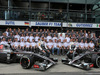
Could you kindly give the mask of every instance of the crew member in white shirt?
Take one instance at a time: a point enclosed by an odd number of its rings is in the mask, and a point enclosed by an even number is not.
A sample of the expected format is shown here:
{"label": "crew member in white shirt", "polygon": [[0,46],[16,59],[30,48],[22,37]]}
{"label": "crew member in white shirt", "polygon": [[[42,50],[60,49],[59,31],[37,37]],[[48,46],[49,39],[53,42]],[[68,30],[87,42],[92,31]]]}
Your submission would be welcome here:
{"label": "crew member in white shirt", "polygon": [[8,43],[5,38],[2,38],[0,45],[1,44],[8,44]]}
{"label": "crew member in white shirt", "polygon": [[66,39],[61,35],[63,34],[60,34],[59,39],[61,39],[62,44],[64,39]]}
{"label": "crew member in white shirt", "polygon": [[85,40],[85,44],[84,45],[85,49],[89,49],[89,43],[88,45],[87,40]]}
{"label": "crew member in white shirt", "polygon": [[25,46],[25,42],[23,37],[21,41],[19,44],[20,49],[23,50],[24,50]]}
{"label": "crew member in white shirt", "polygon": [[51,39],[50,38],[48,43],[47,44],[47,48],[49,49],[50,53],[53,47],[53,43]]}
{"label": "crew member in white shirt", "polygon": [[17,31],[16,34],[14,37],[15,39],[16,37],[19,42],[20,40],[20,36]]}
{"label": "crew member in white shirt", "polygon": [[31,47],[30,40],[28,38],[27,41],[25,44],[25,49],[26,51],[30,51],[30,45]]}
{"label": "crew member in white shirt", "polygon": [[70,37],[69,39],[68,35],[66,35],[65,39],[67,39],[67,43],[71,42],[70,41]]}
{"label": "crew member in white shirt", "polygon": [[13,47],[14,49],[18,49],[19,47],[19,43],[17,38],[15,38],[15,42],[13,43]]}
{"label": "crew member in white shirt", "polygon": [[62,46],[61,39],[59,39],[58,42],[57,46],[59,49],[59,55],[61,55]]}
{"label": "crew member in white shirt", "polygon": [[30,34],[29,40],[31,43],[33,38],[34,40],[33,34]]}
{"label": "crew member in white shirt", "polygon": [[52,39],[54,43],[56,38],[56,40],[59,38],[57,38],[55,33],[53,38]]}
{"label": "crew member in white shirt", "polygon": [[28,38],[29,40],[29,34],[27,33],[26,32],[25,40],[26,42]]}
{"label": "crew member in white shirt", "polygon": [[40,37],[39,38],[38,34],[36,34],[35,41],[36,42],[38,42],[38,40]]}
{"label": "crew member in white shirt", "polygon": [[32,39],[31,46],[31,51],[36,53],[40,52],[36,50],[39,50],[35,48],[37,48],[37,42],[36,44],[34,39]]}
{"label": "crew member in white shirt", "polygon": [[25,39],[24,34],[21,34],[20,41],[21,42],[23,38],[23,41],[25,41]]}
{"label": "crew member in white shirt", "polygon": [[54,56],[54,51],[57,50],[57,55],[59,55],[59,48],[57,46],[57,39],[55,39],[55,41],[53,43],[52,53]]}
{"label": "crew member in white shirt", "polygon": [[48,41],[53,38],[51,36],[49,32],[48,35],[46,39],[47,39],[47,42],[50,42]]}
{"label": "crew member in white shirt", "polygon": [[79,48],[82,49],[86,48],[85,47],[85,44],[83,42],[83,38],[79,44]]}
{"label": "crew member in white shirt", "polygon": [[95,46],[92,40],[91,40],[89,44],[89,48],[92,49],[94,49]]}
{"label": "crew member in white shirt", "polygon": [[67,39],[65,39],[63,40],[62,49],[62,55],[64,55],[68,52],[68,48],[69,44],[67,41]]}

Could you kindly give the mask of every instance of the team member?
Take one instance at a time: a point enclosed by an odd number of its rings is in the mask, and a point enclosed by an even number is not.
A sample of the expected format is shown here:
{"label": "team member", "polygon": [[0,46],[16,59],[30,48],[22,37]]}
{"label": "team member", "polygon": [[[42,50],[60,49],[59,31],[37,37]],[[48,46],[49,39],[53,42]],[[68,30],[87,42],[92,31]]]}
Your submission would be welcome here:
{"label": "team member", "polygon": [[29,40],[29,34],[27,33],[26,32],[25,40],[26,42],[28,38]]}
{"label": "team member", "polygon": [[22,38],[21,42],[19,44],[20,49],[23,50],[24,50],[25,46],[25,42],[23,38]]}
{"label": "team member", "polygon": [[31,43],[31,51],[34,52],[38,53],[38,51],[36,50],[39,50],[35,48],[37,48],[37,42],[36,44],[34,38]]}
{"label": "team member", "polygon": [[54,51],[57,50],[57,55],[59,55],[59,48],[57,46],[57,40],[56,38],[54,43],[53,44],[52,53],[54,56]]}
{"label": "team member", "polygon": [[56,40],[59,38],[57,38],[55,33],[53,38],[52,39],[54,43],[56,38]]}
{"label": "team member", "polygon": [[89,45],[86,39],[84,46],[86,50],[89,48]]}
{"label": "team member", "polygon": [[2,40],[0,44],[8,44],[8,41],[7,43],[5,38],[2,38]]}
{"label": "team member", "polygon": [[51,35],[49,34],[51,33],[48,33],[47,40],[48,43],[50,39],[52,39]]}
{"label": "team member", "polygon": [[38,34],[36,34],[35,41],[36,42],[38,42],[38,40],[40,37],[39,38]]}
{"label": "team member", "polygon": [[26,51],[30,51],[30,40],[28,38],[26,44],[25,42],[25,47]]}
{"label": "team member", "polygon": [[20,36],[17,31],[16,34],[14,37],[15,39],[16,37],[19,42],[20,40]]}
{"label": "team member", "polygon": [[59,39],[61,39],[61,42],[63,42],[64,38],[62,35],[61,33]]}
{"label": "team member", "polygon": [[61,39],[59,39],[58,42],[57,46],[59,49],[59,55],[61,55],[62,46]]}
{"label": "team member", "polygon": [[21,34],[20,40],[21,42],[23,38],[24,42],[25,40],[24,34]]}
{"label": "team member", "polygon": [[68,50],[69,43],[67,43],[67,39],[66,38],[63,42],[62,47],[62,55],[65,55],[65,51],[67,54]]}
{"label": "team member", "polygon": [[48,51],[52,51],[53,45],[53,43],[51,39],[50,38],[48,43],[47,44],[47,48],[50,50]]}
{"label": "team member", "polygon": [[39,37],[37,45],[38,49],[39,47],[40,53],[41,53],[46,56],[49,57],[50,56],[50,52],[46,46],[46,44],[44,40],[44,37],[42,37],[41,41]]}
{"label": "team member", "polygon": [[30,34],[29,40],[31,43],[33,38],[34,40],[33,34]]}
{"label": "team member", "polygon": [[89,49],[94,49],[95,46],[92,40],[91,40],[89,44]]}
{"label": "team member", "polygon": [[79,44],[80,53],[84,51],[85,47],[85,44],[83,42],[83,38]]}
{"label": "team member", "polygon": [[65,42],[69,43],[70,41],[70,39],[66,33],[65,39],[68,40]]}
{"label": "team member", "polygon": [[15,38],[15,42],[13,43],[13,47],[14,49],[18,49],[19,47],[19,43],[17,38]]}

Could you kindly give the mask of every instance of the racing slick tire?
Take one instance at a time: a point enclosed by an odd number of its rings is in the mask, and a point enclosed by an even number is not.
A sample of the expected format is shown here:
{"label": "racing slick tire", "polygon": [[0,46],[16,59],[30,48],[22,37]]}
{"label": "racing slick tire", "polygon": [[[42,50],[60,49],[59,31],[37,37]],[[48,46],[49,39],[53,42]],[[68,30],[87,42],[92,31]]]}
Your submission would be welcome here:
{"label": "racing slick tire", "polygon": [[92,57],[92,62],[94,65],[94,67],[100,68],[100,56],[96,55],[98,54],[93,54]]}
{"label": "racing slick tire", "polygon": [[26,69],[30,69],[34,63],[34,58],[33,57],[29,55],[26,55],[22,57],[20,61],[20,63],[22,67],[22,68]]}

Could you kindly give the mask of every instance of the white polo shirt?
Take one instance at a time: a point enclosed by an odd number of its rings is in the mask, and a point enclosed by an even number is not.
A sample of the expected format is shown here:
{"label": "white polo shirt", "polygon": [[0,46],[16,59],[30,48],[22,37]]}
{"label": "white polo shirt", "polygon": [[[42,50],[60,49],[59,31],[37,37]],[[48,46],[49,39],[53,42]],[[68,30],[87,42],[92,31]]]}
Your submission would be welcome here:
{"label": "white polo shirt", "polygon": [[8,42],[4,41],[3,40],[0,44],[8,44]]}
{"label": "white polo shirt", "polygon": [[62,43],[60,41],[57,45],[60,47],[62,47]]}
{"label": "white polo shirt", "polygon": [[20,36],[18,35],[16,35],[13,37],[18,39],[18,42],[20,40]]}
{"label": "white polo shirt", "polygon": [[92,49],[94,47],[94,43],[89,43],[89,45]]}
{"label": "white polo shirt", "polygon": [[33,47],[35,47],[37,44],[38,43],[32,42],[31,45]]}
{"label": "white polo shirt", "polygon": [[36,36],[35,39],[36,42],[38,42],[39,36]]}
{"label": "white polo shirt", "polygon": [[87,48],[89,46],[88,42],[87,44],[86,42],[84,46]]}
{"label": "white polo shirt", "polygon": [[52,42],[48,42],[47,45],[49,48],[52,48],[53,44]]}
{"label": "white polo shirt", "polygon": [[25,46],[25,42],[20,42],[20,46],[23,47]]}
{"label": "white polo shirt", "polygon": [[29,37],[30,41],[31,43],[33,38],[34,40],[34,37],[32,36]]}
{"label": "white polo shirt", "polygon": [[26,47],[30,47],[31,44],[28,42],[25,43]]}
{"label": "white polo shirt", "polygon": [[51,36],[47,36],[47,41],[48,43],[51,38],[52,40],[52,37]]}
{"label": "white polo shirt", "polygon": [[80,48],[84,48],[85,44],[80,42],[79,45],[82,47]]}
{"label": "white polo shirt", "polygon": [[70,38],[68,37],[64,38],[67,39],[68,44],[70,42]]}
{"label": "white polo shirt", "polygon": [[60,38],[62,43],[64,39],[64,38],[65,37],[59,37],[59,40]]}
{"label": "white polo shirt", "polygon": [[69,43],[65,42],[63,44],[64,47],[68,47],[69,45]]}
{"label": "white polo shirt", "polygon": [[55,42],[55,38],[57,40],[59,38],[56,37],[51,38],[53,39],[53,42]]}
{"label": "white polo shirt", "polygon": [[57,43],[54,42],[53,45],[53,47],[57,47]]}
{"label": "white polo shirt", "polygon": [[26,36],[25,39],[26,42],[28,38],[29,40],[29,36]]}
{"label": "white polo shirt", "polygon": [[20,46],[19,45],[19,42],[15,42],[12,44],[16,47]]}

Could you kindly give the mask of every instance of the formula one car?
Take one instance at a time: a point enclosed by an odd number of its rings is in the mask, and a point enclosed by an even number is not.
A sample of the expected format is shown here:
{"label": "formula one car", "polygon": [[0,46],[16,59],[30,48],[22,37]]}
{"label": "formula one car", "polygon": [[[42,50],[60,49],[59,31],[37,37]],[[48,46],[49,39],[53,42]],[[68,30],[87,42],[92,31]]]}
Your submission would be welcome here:
{"label": "formula one car", "polygon": [[82,53],[78,54],[75,49],[75,45],[72,45],[70,50],[69,50],[67,54],[67,58],[62,58],[62,63],[65,64],[74,66],[85,70],[89,70],[93,67],[96,67],[100,68],[100,55],[99,57],[100,53],[99,51],[97,52],[96,52],[92,50],[84,50]]}
{"label": "formula one car", "polygon": [[22,68],[27,69],[31,68],[33,65],[34,69],[39,70],[45,70],[56,64],[56,62],[59,60],[56,58],[49,58],[45,56],[31,52],[23,51],[19,50],[15,50],[11,49],[9,45],[2,45],[4,44],[0,45],[0,62],[12,63],[16,62],[14,63],[19,62],[20,62],[20,63],[22,67]]}

